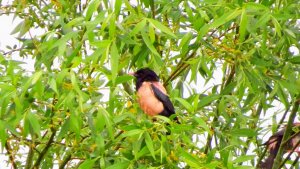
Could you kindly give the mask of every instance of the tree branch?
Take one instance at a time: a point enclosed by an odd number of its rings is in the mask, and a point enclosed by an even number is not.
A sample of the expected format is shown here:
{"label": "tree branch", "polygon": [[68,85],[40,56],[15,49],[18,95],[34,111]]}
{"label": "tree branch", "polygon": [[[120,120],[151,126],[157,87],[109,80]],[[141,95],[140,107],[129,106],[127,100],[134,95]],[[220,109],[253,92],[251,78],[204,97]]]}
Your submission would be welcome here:
{"label": "tree branch", "polygon": [[38,157],[38,158],[35,163],[33,167],[35,169],[39,168],[39,166],[42,160],[46,154],[48,150],[53,142],[54,138],[56,134],[56,130],[52,129],[52,133],[46,145]]}
{"label": "tree branch", "polygon": [[66,165],[70,160],[72,156],[72,155],[73,154],[69,153],[59,166],[59,169],[64,169]]}
{"label": "tree branch", "polygon": [[5,144],[5,146],[7,153],[9,157],[9,160],[12,165],[13,168],[16,169],[18,168],[16,163],[15,160],[14,155],[13,157],[13,152],[11,148],[10,143],[9,144],[8,139]]}
{"label": "tree branch", "polygon": [[181,60],[180,61],[177,66],[175,70],[171,74],[168,78],[164,83],[164,86],[167,86],[169,82],[176,78],[177,76],[181,74],[182,71],[186,70],[186,69],[188,66],[189,65],[185,63],[185,62],[194,57],[195,57],[196,53],[196,50],[194,50],[188,57],[184,58]]}
{"label": "tree branch", "polygon": [[28,155],[26,160],[25,169],[30,169],[32,164],[32,160],[34,155],[34,151],[32,150],[34,150],[33,145],[30,144],[29,146],[29,150]]}
{"label": "tree branch", "polygon": [[283,154],[286,141],[290,137],[292,130],[294,120],[298,111],[299,106],[300,102],[300,96],[299,94],[296,98],[287,124],[286,129],[283,136],[282,141],[279,148],[278,152],[274,161],[274,163],[272,169],[278,169],[281,163],[281,159]]}
{"label": "tree branch", "polygon": [[[298,141],[288,155],[284,160],[284,162],[283,160],[279,167],[280,168],[284,167],[283,166],[290,157],[292,154],[300,144],[300,140],[298,140]],[[300,134],[298,133],[297,133],[295,134]]]}
{"label": "tree branch", "polygon": [[300,156],[298,155],[292,164],[290,168],[291,169],[297,168],[295,167],[297,163],[299,167],[299,164],[298,163]]}
{"label": "tree branch", "polygon": [[[265,146],[263,150],[263,151],[259,157],[258,161],[257,162],[256,168],[259,168],[257,167],[261,164],[264,157],[268,149],[267,150],[267,146]],[[285,110],[284,114],[278,124],[277,129],[278,130],[280,126],[283,122],[286,116],[290,109],[290,106]]]}
{"label": "tree branch", "polygon": [[[223,88],[222,89],[222,90],[226,88],[227,85],[229,85],[233,78],[235,74],[235,69],[234,65],[232,65],[231,70],[226,81],[224,82],[223,80],[224,85],[225,84]],[[207,154],[209,149],[211,148],[211,142],[213,137],[212,136],[214,135],[208,135],[207,140],[205,147],[204,154]],[[218,108],[216,111],[216,113],[213,119],[213,124],[217,122],[219,115]],[[218,105],[220,101],[220,99],[218,99],[216,105],[217,108],[218,106]],[[211,126],[211,130],[215,130],[212,128]],[[221,90],[220,94],[222,92]]]}

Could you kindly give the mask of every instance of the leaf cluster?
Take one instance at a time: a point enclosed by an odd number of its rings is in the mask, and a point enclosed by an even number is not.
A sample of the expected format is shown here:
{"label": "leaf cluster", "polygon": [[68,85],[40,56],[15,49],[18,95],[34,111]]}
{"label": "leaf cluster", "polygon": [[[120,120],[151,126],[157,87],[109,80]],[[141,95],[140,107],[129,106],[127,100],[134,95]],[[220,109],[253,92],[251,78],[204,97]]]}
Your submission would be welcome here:
{"label": "leaf cluster", "polygon": [[[259,165],[266,154],[262,145],[266,133],[275,132],[280,124],[288,122],[287,138],[292,129],[291,125],[298,117],[298,109],[300,89],[299,66],[300,61],[299,50],[299,2],[295,0],[279,1],[220,1],[210,0],[166,1],[141,0],[133,1],[123,0],[109,1],[103,0],[80,1],[76,0],[64,1],[22,1],[16,0],[8,4],[1,3],[1,15],[13,15],[22,21],[12,31],[19,41],[19,46],[9,47],[0,54],[0,135],[1,147],[7,155],[7,162],[14,168],[159,168],[252,168]],[[163,117],[157,117],[154,121],[143,114],[136,103],[132,82],[133,78],[125,74],[142,67],[149,67],[159,73],[163,83],[167,87],[181,124],[176,124]],[[15,56],[34,59],[34,72],[29,72],[23,67],[25,63],[11,59]],[[282,147],[273,168],[278,167],[284,152]],[[298,161],[286,160],[286,164],[296,166]],[[298,52],[292,53],[291,48]]]}

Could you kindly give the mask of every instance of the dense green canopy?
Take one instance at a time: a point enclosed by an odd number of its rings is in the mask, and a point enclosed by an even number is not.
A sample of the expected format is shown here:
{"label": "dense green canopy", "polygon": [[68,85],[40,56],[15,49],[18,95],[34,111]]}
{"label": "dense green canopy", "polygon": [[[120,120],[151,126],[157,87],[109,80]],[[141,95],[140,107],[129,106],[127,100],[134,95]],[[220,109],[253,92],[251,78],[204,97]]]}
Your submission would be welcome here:
{"label": "dense green canopy", "polygon": [[[190,0],[182,1],[158,0],[117,0],[113,1],[101,0],[50,0],[15,0],[7,2],[0,1],[0,15],[11,15],[21,21],[11,33],[18,39],[19,44],[5,48],[1,45],[0,59],[0,146],[6,157],[6,163],[13,168],[109,168],[114,169],[133,168],[254,168],[270,153],[261,145],[283,124],[287,124],[287,131],[284,136],[284,140],[289,139],[292,131],[292,123],[299,120],[300,80],[299,76],[300,64],[299,46],[300,38],[300,0],[259,0],[254,2],[211,0]],[[126,73],[148,66],[157,72],[168,91],[181,123],[177,124],[164,117],[158,117],[154,120],[146,116],[137,105],[133,78]],[[280,147],[273,169],[283,165],[299,167],[298,159],[293,158],[283,161],[284,146]],[[34,59],[34,72],[27,71],[24,67],[25,63],[15,60],[15,57]],[[165,134],[171,130],[171,135]]]}

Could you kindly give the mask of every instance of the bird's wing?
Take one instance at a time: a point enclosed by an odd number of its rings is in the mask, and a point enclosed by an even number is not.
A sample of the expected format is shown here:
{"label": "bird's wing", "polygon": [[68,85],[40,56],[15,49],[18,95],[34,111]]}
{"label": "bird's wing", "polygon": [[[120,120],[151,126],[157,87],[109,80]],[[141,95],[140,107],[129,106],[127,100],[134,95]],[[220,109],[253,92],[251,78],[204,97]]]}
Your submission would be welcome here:
{"label": "bird's wing", "polygon": [[163,103],[165,109],[170,113],[169,116],[175,113],[174,107],[168,96],[157,87],[156,86],[158,85],[154,85],[152,82],[151,87],[156,98]]}

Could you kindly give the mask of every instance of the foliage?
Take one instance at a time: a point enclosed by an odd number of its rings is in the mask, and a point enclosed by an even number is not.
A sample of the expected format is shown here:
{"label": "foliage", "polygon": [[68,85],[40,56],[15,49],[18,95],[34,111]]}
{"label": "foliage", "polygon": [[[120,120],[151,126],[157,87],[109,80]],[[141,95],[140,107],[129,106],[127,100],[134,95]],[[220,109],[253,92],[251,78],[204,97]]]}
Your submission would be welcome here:
{"label": "foliage", "polygon": [[[85,2],[76,0],[26,1],[15,0],[11,4],[1,3],[1,15],[13,15],[22,20],[11,33],[18,38],[20,45],[11,47],[0,53],[0,128],[1,148],[9,158],[7,162],[14,168],[72,168],[197,168],[253,168],[264,158],[265,152],[262,145],[265,133],[275,132],[281,123],[287,122],[289,127],[298,116],[300,85],[299,70],[300,56],[291,54],[290,47],[300,50],[299,14],[300,2],[296,0],[276,1],[259,0],[255,2],[233,1],[215,1],[211,0],[195,1],[142,0],[134,1],[123,0],[109,1],[93,0]],[[142,113],[135,101],[136,97],[133,91],[133,78],[125,74],[142,67],[149,67],[160,73],[160,77],[168,89],[181,123],[177,124],[160,116],[154,121]],[[25,58],[33,58],[35,72],[27,72],[22,63],[11,58],[16,55]],[[280,163],[282,152],[278,156],[276,168]]]}

